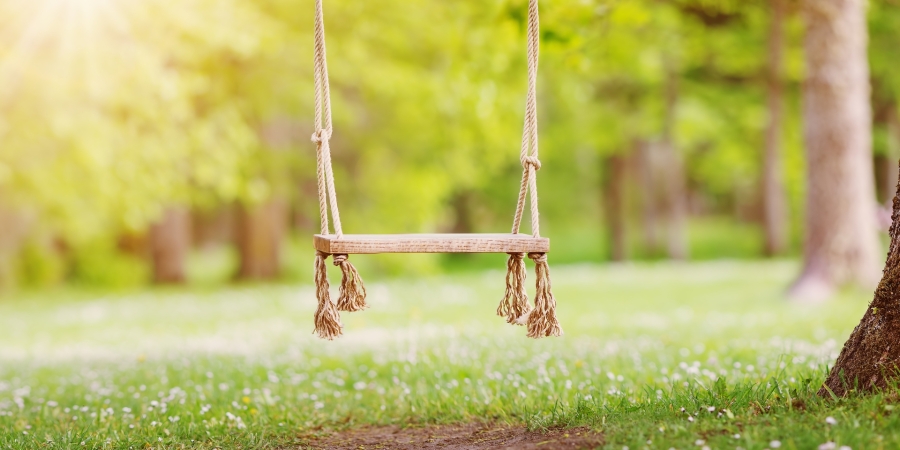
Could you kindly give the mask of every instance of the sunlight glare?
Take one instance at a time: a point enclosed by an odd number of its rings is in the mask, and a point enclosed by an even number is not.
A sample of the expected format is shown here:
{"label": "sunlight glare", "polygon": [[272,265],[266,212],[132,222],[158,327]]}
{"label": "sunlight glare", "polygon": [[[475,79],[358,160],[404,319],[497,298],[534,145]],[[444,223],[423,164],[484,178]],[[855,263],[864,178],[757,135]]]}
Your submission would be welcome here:
{"label": "sunlight glare", "polygon": [[0,0],[0,13],[10,12],[0,39],[0,57],[0,101],[7,95],[15,91],[32,74],[36,73],[61,79],[81,80],[90,92],[103,83],[100,77],[103,54],[129,39],[131,28],[122,6],[130,2],[111,0],[13,0],[5,2]]}

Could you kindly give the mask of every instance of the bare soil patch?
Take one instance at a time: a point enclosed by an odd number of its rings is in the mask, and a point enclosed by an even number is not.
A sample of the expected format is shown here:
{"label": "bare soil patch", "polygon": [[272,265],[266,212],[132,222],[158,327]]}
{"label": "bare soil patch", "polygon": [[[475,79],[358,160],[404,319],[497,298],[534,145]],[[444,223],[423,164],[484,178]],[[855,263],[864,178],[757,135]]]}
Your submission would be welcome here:
{"label": "bare soil patch", "polygon": [[324,437],[311,438],[306,445],[313,449],[352,449],[357,450],[390,449],[405,450],[439,448],[444,449],[541,449],[593,449],[602,446],[604,442],[602,435],[591,431],[587,428],[557,428],[544,431],[528,431],[522,426],[516,426],[472,423],[459,425],[431,426],[416,428],[401,428],[396,426],[359,428],[337,433]]}

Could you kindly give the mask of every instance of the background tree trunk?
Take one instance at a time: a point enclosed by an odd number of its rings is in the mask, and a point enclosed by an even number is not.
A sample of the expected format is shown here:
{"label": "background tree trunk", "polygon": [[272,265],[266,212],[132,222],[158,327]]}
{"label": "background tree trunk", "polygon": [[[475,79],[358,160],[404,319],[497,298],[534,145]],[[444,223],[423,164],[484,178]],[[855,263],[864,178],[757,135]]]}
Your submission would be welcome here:
{"label": "background tree trunk", "polygon": [[149,246],[153,272],[153,282],[157,284],[177,284],[184,283],[186,279],[185,272],[185,262],[190,246],[190,236],[191,232],[190,215],[186,208],[172,207],[167,209],[159,220],[151,226],[148,234]]}
{"label": "background tree trunk", "polygon": [[192,229],[192,243],[195,248],[213,248],[217,246],[234,242],[235,228],[235,207],[232,205],[228,206],[223,206],[213,210],[208,210],[202,211],[196,210],[192,211],[191,219]]}
{"label": "background tree trunk", "polygon": [[608,157],[605,164],[606,174],[603,194],[610,252],[611,261],[623,261],[628,259],[624,201],[624,195],[626,176],[626,158],[620,154],[615,154]]}
{"label": "background tree trunk", "polygon": [[280,272],[280,252],[285,230],[287,209],[285,202],[280,199],[274,199],[264,204],[250,206],[240,205],[238,212],[236,239],[240,258],[240,267],[237,275],[239,279],[252,280],[267,280],[276,278]]}
{"label": "background tree trunk", "polygon": [[891,103],[887,116],[888,142],[887,155],[885,155],[885,161],[882,174],[882,181],[879,185],[879,189],[882,193],[882,198],[878,199],[882,203],[891,203],[894,194],[893,187],[900,175],[898,168],[897,163],[900,158],[900,119],[897,114],[897,104]]}
{"label": "background tree trunk", "polygon": [[455,194],[451,200],[451,206],[454,213],[453,223],[451,229],[451,233],[471,233],[475,232],[474,218],[472,212],[472,208],[473,192],[465,190]]}
{"label": "background tree trunk", "polygon": [[892,201],[894,194],[894,190],[899,174],[897,164],[898,158],[887,155],[876,155],[875,159],[876,181],[877,196],[879,204],[888,204]]}
{"label": "background tree trunk", "polygon": [[675,114],[678,98],[678,75],[674,63],[670,58],[666,58],[665,65],[666,76],[665,83],[665,116],[663,120],[663,130],[660,148],[665,156],[666,167],[663,172],[665,183],[664,198],[665,196],[667,249],[669,258],[676,260],[686,260],[688,256],[688,238],[687,231],[688,205],[686,179],[683,160],[674,143]]}
{"label": "background tree trunk", "polygon": [[808,177],[806,205],[806,231],[803,273],[788,293],[793,299],[806,301],[820,301],[830,296],[835,287],[849,282],[871,288],[877,279],[878,249],[873,172],[871,152],[871,124],[869,72],[868,68],[865,0],[806,0],[803,5],[806,24],[805,50],[807,77],[804,89],[804,119]]}
{"label": "background tree trunk", "polygon": [[[839,396],[845,395],[852,389],[868,391],[878,388],[887,388],[889,379],[897,377],[900,364],[900,200],[895,196],[893,200],[892,224],[890,229],[891,243],[882,279],[875,292],[874,298],[859,324],[853,331],[819,393],[822,397],[829,395],[828,390]],[[900,183],[896,183],[895,193],[900,196]]]}
{"label": "background tree trunk", "polygon": [[3,201],[0,191],[0,289],[12,287],[18,282],[15,271],[15,260],[29,232],[35,221],[33,217],[7,205]]}
{"label": "background tree trunk", "polygon": [[787,214],[785,192],[782,175],[782,153],[781,149],[783,112],[783,59],[785,0],[770,0],[771,14],[768,47],[768,101],[769,119],[767,128],[762,180],[763,192],[763,217],[765,237],[765,255],[771,256],[783,253],[787,244]]}
{"label": "background tree trunk", "polygon": [[659,223],[657,194],[656,167],[653,144],[646,141],[638,141],[637,146],[638,171],[641,197],[641,210],[643,230],[643,244],[645,257],[656,257],[660,252]]}

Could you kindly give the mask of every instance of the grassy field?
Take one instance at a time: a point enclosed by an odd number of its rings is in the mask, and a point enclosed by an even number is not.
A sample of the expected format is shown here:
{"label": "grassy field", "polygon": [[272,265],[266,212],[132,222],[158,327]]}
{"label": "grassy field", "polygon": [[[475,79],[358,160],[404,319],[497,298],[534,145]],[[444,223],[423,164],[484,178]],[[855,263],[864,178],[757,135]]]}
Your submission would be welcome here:
{"label": "grassy field", "polygon": [[369,311],[343,315],[346,336],[334,342],[318,341],[311,333],[315,302],[311,286],[247,286],[227,289],[165,290],[111,294],[70,291],[27,293],[0,299],[0,448],[298,448],[314,435],[367,424],[418,424],[485,421],[525,423],[530,428],[587,425],[603,433],[607,448],[855,448],[900,448],[900,414],[893,413],[896,394],[826,401],[814,395],[842,343],[863,312],[871,294],[850,291],[821,308],[784,304],[780,294],[797,269],[793,262],[721,262],[608,266],[552,266],[552,276],[565,337],[535,341],[524,337],[524,329],[507,325],[493,314],[503,288],[503,272],[369,282]]}

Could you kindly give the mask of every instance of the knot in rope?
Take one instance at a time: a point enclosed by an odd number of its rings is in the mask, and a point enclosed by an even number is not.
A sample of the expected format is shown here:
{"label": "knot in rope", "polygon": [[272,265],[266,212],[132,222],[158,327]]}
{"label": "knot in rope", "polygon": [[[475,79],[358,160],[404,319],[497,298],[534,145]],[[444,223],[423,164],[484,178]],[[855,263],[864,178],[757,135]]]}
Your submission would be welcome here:
{"label": "knot in rope", "polygon": [[333,263],[335,266],[339,266],[343,263],[348,260],[348,255],[344,254],[336,254],[334,255],[333,256]]}
{"label": "knot in rope", "polygon": [[317,144],[330,140],[332,133],[330,129],[322,129],[313,133],[311,137],[311,141]]}
{"label": "knot in rope", "polygon": [[528,166],[532,166],[536,172],[541,169],[541,163],[539,159],[535,156],[524,156],[521,160],[523,167],[528,168]]}
{"label": "knot in rope", "polygon": [[547,258],[546,253],[528,253],[528,257],[537,263],[540,262],[546,262]]}
{"label": "knot in rope", "polygon": [[516,260],[523,260],[525,256],[525,254],[523,253],[508,253],[508,255],[509,255]]}
{"label": "knot in rope", "polygon": [[319,257],[326,258],[331,255],[330,254],[317,250],[316,252],[316,256]]}

